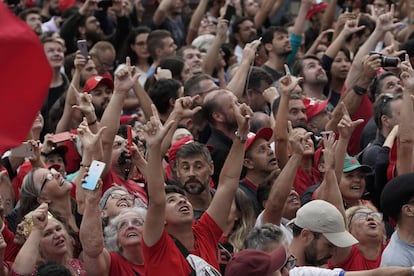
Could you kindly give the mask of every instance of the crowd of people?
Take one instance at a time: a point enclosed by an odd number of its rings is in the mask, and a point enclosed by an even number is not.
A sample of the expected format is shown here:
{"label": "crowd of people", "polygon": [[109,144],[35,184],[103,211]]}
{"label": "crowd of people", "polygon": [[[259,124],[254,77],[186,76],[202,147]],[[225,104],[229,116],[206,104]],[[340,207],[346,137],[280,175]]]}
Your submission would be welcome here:
{"label": "crowd of people", "polygon": [[[37,35],[53,73],[48,92],[27,136],[21,145],[2,154],[0,164],[0,275],[149,275],[308,276],[414,275],[414,0],[331,0],[327,2],[310,0],[201,0],[197,1],[163,0],[147,3],[140,0],[4,0],[3,4]],[[30,101],[20,105],[30,108]]]}

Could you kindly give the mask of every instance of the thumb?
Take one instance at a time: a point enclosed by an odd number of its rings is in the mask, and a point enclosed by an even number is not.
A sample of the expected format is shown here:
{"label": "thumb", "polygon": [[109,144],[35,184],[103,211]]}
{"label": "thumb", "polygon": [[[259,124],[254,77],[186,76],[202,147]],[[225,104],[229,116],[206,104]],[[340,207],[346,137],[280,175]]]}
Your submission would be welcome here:
{"label": "thumb", "polygon": [[359,119],[357,120],[352,122],[352,126],[355,127],[363,123],[364,121],[364,119]]}

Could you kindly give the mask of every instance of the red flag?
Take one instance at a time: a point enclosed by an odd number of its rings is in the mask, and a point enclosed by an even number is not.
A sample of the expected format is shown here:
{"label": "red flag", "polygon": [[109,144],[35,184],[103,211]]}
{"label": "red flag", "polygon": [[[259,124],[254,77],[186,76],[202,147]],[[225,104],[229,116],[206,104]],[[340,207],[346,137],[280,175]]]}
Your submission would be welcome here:
{"label": "red flag", "polygon": [[9,149],[17,146],[25,140],[28,135],[35,117],[47,95],[52,76],[52,71],[44,52],[43,47],[39,39],[35,34],[33,30],[29,28],[27,24],[10,12],[4,4],[0,1],[0,94],[0,154]]}

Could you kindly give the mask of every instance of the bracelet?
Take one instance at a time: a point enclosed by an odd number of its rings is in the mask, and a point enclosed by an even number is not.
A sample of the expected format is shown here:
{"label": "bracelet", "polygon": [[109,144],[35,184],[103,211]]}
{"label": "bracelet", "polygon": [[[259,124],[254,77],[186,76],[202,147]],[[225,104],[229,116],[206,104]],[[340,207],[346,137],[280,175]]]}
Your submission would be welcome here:
{"label": "bracelet", "polygon": [[240,139],[240,142],[244,144],[247,140],[249,138],[246,136],[242,137],[240,136],[238,131],[235,131],[235,136],[239,141]]}
{"label": "bracelet", "polygon": [[88,126],[89,126],[93,125],[97,123],[97,119],[94,120],[94,121],[90,123],[88,121]]}
{"label": "bracelet", "polygon": [[366,94],[367,90],[366,88],[361,87],[357,85],[354,85],[353,88],[353,90],[357,95],[362,96]]}

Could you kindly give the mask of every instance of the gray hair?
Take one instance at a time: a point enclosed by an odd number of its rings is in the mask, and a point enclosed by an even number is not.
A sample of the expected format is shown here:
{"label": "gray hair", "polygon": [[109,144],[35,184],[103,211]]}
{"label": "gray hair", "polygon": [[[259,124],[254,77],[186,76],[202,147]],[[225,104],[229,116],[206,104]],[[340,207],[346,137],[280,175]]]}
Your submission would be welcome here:
{"label": "gray hair", "polygon": [[259,227],[255,227],[248,235],[245,240],[244,245],[245,249],[255,249],[263,251],[267,251],[272,244],[272,243],[276,243],[280,244],[286,242],[286,239],[280,227],[273,224],[267,223]]}
{"label": "gray hair", "polygon": [[129,194],[128,190],[125,187],[121,186],[115,185],[106,190],[104,194],[103,194],[99,203],[100,208],[102,211],[105,207],[108,199],[111,194],[115,191],[120,190],[124,191]]}
{"label": "gray hair", "polygon": [[109,222],[108,226],[106,226],[104,230],[105,242],[105,247],[108,251],[113,252],[119,252],[123,250],[118,245],[118,225],[122,218],[128,213],[134,213],[139,217],[145,220],[147,211],[145,208],[137,207],[133,207],[131,208],[127,208],[122,210],[119,215],[118,215]]}

